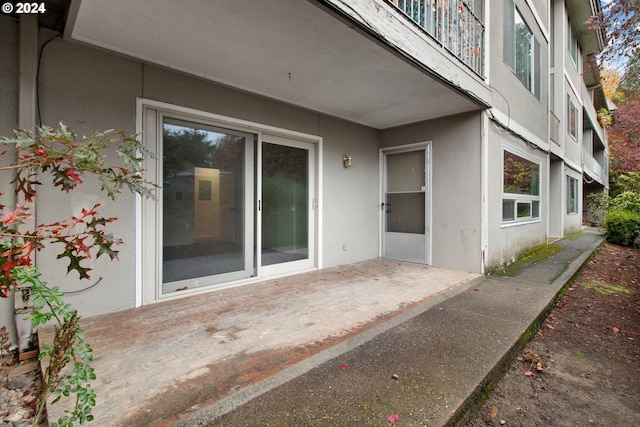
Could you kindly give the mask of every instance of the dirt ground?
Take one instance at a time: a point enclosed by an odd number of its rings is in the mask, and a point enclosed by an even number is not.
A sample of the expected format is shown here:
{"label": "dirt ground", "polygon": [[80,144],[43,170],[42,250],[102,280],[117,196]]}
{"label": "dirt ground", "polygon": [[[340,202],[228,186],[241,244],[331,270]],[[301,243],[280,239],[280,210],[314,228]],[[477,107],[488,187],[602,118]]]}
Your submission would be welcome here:
{"label": "dirt ground", "polygon": [[545,320],[536,336],[528,344],[489,394],[488,398],[466,425],[474,427],[491,426],[640,426],[640,250],[605,243],[578,275],[563,297]]}

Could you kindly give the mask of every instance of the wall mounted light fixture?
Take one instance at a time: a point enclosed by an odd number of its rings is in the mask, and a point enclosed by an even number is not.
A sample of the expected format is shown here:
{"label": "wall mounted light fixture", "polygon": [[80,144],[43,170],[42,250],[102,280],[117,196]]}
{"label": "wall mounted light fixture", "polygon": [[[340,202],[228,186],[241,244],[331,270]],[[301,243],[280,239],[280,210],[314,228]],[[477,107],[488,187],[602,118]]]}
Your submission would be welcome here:
{"label": "wall mounted light fixture", "polygon": [[352,159],[350,155],[344,155],[343,158],[343,164],[344,168],[348,168],[352,166]]}

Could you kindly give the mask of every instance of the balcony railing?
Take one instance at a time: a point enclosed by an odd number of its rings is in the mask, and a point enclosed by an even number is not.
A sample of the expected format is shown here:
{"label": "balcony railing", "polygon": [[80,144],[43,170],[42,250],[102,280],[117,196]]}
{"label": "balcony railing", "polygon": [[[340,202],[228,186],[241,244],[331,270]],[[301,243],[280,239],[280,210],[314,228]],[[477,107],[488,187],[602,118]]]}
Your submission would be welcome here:
{"label": "balcony railing", "polygon": [[460,60],[478,74],[482,76],[483,68],[484,36],[484,26],[473,10],[475,0],[392,0],[390,1],[406,16],[425,31]]}
{"label": "balcony railing", "polygon": [[607,181],[607,174],[605,170],[591,154],[587,150],[583,150],[583,161],[585,169],[587,169],[587,173],[597,180],[600,184],[604,185]]}

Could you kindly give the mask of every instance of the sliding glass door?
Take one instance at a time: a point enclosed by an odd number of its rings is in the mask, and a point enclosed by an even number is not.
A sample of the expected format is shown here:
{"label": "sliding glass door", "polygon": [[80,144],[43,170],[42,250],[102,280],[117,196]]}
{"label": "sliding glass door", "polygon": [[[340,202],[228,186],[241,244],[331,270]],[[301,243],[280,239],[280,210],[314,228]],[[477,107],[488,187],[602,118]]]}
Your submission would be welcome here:
{"label": "sliding glass door", "polygon": [[162,271],[163,293],[179,291],[207,285],[250,277],[254,272],[253,243],[253,167],[254,135],[229,130],[165,117],[162,124]]}
{"label": "sliding glass door", "polygon": [[260,201],[261,231],[261,272],[265,275],[282,273],[288,271],[313,267],[314,217],[313,200],[314,202],[313,144],[272,136],[264,136],[261,149],[261,196]]}
{"label": "sliding glass door", "polygon": [[225,286],[255,278],[315,268],[315,144],[279,136],[241,131],[198,120],[186,115],[172,114],[146,109],[145,139],[155,141],[156,164],[150,168],[161,185],[158,201],[144,202],[145,212],[151,213],[143,218],[145,241],[143,259],[146,266],[145,281],[148,285],[145,295],[155,295],[152,300],[209,287]]}

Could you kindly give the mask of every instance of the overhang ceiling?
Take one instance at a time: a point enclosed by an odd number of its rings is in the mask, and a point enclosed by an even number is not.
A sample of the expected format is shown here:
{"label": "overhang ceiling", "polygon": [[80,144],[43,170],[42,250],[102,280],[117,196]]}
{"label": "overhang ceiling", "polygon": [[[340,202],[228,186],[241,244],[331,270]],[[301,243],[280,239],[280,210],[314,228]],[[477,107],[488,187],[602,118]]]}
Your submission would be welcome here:
{"label": "overhang ceiling", "polygon": [[141,0],[73,0],[66,35],[80,41],[237,88],[380,129],[477,109],[478,105],[414,67],[398,55],[374,42],[355,30],[351,26],[308,1],[296,0],[190,0],[186,1],[164,0],[145,1]]}
{"label": "overhang ceiling", "polygon": [[605,37],[604,30],[600,28],[595,29],[588,26],[587,21],[590,18],[601,12],[601,8],[599,4],[599,0],[594,1],[574,0],[567,0],[567,7],[570,18],[583,52],[589,55],[595,52],[601,51],[605,46]]}

